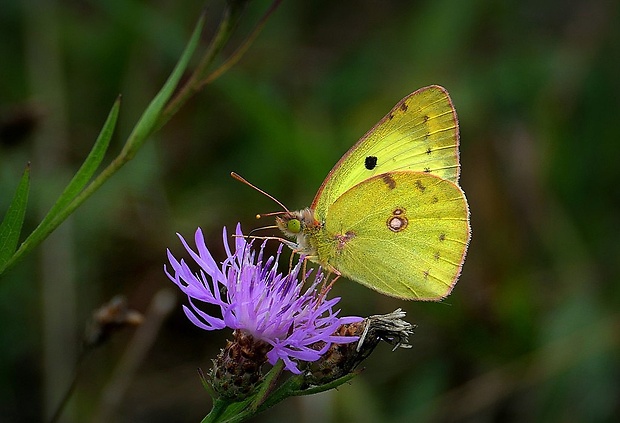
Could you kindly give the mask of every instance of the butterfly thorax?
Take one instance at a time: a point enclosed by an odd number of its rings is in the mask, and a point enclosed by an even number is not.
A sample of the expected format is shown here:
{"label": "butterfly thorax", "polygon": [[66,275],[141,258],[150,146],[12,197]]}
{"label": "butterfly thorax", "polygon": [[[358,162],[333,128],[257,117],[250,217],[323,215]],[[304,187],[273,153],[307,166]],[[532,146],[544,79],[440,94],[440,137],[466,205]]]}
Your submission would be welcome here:
{"label": "butterfly thorax", "polygon": [[289,245],[297,252],[310,258],[317,256],[316,234],[322,229],[322,223],[315,219],[313,210],[308,208],[299,211],[287,212],[276,218],[276,223],[278,227],[284,234],[288,238],[296,241],[293,245]]}

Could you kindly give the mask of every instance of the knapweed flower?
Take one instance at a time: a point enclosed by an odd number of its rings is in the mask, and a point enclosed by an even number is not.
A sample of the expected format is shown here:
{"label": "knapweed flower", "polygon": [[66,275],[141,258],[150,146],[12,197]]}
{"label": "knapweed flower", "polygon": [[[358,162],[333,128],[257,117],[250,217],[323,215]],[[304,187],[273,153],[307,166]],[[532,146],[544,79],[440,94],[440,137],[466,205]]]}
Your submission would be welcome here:
{"label": "knapweed flower", "polygon": [[[302,373],[297,364],[301,362],[315,362],[334,344],[348,343],[356,341],[358,336],[343,336],[335,334],[340,326],[361,321],[359,317],[338,317],[339,311],[332,310],[340,298],[326,300],[326,292],[318,292],[317,287],[325,278],[319,269],[308,287],[304,289],[304,275],[300,275],[302,260],[287,274],[278,273],[278,266],[282,245],[276,255],[263,260],[264,242],[257,253],[252,248],[252,242],[246,242],[238,224],[234,244],[235,250],[231,252],[225,227],[223,231],[224,246],[227,257],[219,266],[206,247],[202,231],[198,228],[195,234],[195,252],[179,234],[182,242],[191,257],[201,269],[197,272],[192,271],[185,260],[177,260],[168,249],[168,258],[173,271],[164,268],[167,275],[188,297],[190,307],[183,306],[186,315],[193,324],[205,330],[215,330],[227,327],[246,338],[249,336],[267,346],[266,358],[273,366],[280,358],[288,370],[296,374]],[[203,311],[198,302],[220,306],[221,316],[214,316]]]}

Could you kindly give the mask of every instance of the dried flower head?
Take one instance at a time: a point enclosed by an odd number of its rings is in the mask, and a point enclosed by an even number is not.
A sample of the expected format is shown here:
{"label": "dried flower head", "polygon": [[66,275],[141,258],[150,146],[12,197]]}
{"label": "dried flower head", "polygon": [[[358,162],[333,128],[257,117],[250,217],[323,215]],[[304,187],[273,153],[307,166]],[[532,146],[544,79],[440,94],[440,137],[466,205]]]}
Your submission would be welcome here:
{"label": "dried flower head", "polygon": [[118,295],[114,297],[107,303],[98,308],[93,314],[92,319],[87,328],[83,342],[86,347],[93,347],[101,344],[108,340],[111,334],[125,327],[138,326],[143,322],[144,318],[140,312],[129,308],[126,297]]}
{"label": "dried flower head", "polygon": [[339,328],[338,334],[345,336],[356,336],[360,338],[356,344],[338,345],[333,345],[313,367],[311,371],[307,373],[306,382],[310,385],[321,385],[333,381],[350,373],[373,352],[376,346],[382,341],[391,344],[394,351],[398,348],[411,348],[409,337],[413,334],[415,326],[403,320],[406,314],[400,308],[389,314],[370,316],[362,321],[344,325]]}

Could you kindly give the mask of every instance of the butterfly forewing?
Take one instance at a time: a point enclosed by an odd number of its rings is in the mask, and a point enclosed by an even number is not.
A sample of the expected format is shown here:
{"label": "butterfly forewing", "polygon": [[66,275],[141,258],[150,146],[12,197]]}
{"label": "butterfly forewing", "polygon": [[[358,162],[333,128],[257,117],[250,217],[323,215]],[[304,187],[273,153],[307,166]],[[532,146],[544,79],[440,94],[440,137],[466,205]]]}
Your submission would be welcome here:
{"label": "butterfly forewing", "polygon": [[358,184],[341,195],[335,203],[330,206],[321,237],[324,241],[318,252],[321,261],[328,263],[345,276],[387,295],[406,299],[427,300],[440,300],[450,293],[460,273],[470,236],[469,217],[466,199],[461,189],[455,183],[422,172],[396,171],[374,177]]}
{"label": "butterfly forewing", "polygon": [[426,173],[457,183],[460,170],[458,151],[459,138],[457,116],[448,93],[440,86],[429,86],[413,93],[403,99],[378,123],[346,153],[330,172],[317,194],[312,205],[318,219],[323,221],[329,207],[345,192],[354,186],[367,179],[380,174],[397,171],[408,170]]}

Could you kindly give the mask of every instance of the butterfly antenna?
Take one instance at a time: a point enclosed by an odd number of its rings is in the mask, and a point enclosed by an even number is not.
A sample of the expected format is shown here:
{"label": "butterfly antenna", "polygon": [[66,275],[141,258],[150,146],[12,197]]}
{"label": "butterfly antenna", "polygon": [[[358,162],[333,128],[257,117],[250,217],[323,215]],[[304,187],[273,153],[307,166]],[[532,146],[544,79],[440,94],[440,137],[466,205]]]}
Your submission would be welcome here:
{"label": "butterfly antenna", "polygon": [[252,229],[246,237],[249,238],[254,238],[253,234],[258,231],[268,229],[277,229],[277,226],[273,225],[271,226],[266,226],[253,229]]}
{"label": "butterfly antenna", "polygon": [[[277,211],[279,212],[261,213],[256,215],[256,218],[259,219],[265,217],[276,216],[281,215],[287,213],[287,211]],[[279,227],[275,226],[266,226],[258,229],[276,229]]]}
{"label": "butterfly antenna", "polygon": [[[247,185],[252,188],[261,193],[275,202],[287,212],[289,212],[288,208],[285,206],[278,200],[274,197],[261,189],[252,184],[244,178],[242,177],[238,174],[234,172],[231,172],[231,176],[235,179]],[[267,214],[263,216],[266,216],[267,216],[272,214]],[[258,216],[262,216],[263,215],[256,215]]]}
{"label": "butterfly antenna", "polygon": [[234,234],[233,237],[234,238],[238,237],[246,239],[268,239],[271,237],[261,237],[253,235],[256,232],[262,230],[271,229],[275,229],[279,228],[275,225],[271,225],[273,226],[265,226],[253,229],[246,235],[240,235]]}
{"label": "butterfly antenna", "polygon": [[269,240],[275,240],[279,242],[292,248],[296,248],[296,244],[289,240],[280,237],[268,236],[258,236],[252,235],[256,232],[260,230],[271,229],[277,229],[277,226],[273,225],[274,226],[267,226],[256,228],[251,231],[246,235],[238,235],[234,234],[232,238],[240,237],[246,239]]}

